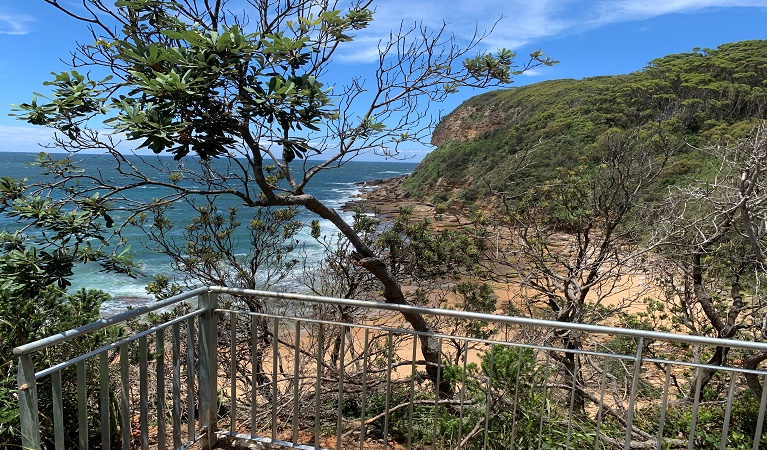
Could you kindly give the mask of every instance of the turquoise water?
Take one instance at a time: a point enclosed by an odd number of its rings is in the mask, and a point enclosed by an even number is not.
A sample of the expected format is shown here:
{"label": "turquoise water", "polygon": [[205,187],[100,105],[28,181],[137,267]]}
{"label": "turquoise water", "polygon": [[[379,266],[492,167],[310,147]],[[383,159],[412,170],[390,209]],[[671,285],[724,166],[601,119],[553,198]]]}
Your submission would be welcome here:
{"label": "turquoise water", "polygon": [[[323,171],[311,180],[305,192],[314,195],[330,207],[339,208],[360,192],[357,183],[369,180],[392,177],[412,172],[416,164],[401,162],[365,162],[353,161],[341,167]],[[107,312],[121,310],[127,305],[136,305],[151,301],[147,296],[144,288],[149,278],[132,279],[121,275],[99,272],[99,266],[78,267],[73,282],[73,288],[85,287],[104,290],[114,296],[114,301],[104,306]],[[168,257],[145,248],[141,243],[143,235],[138,229],[125,229],[123,234],[128,240],[135,260],[143,265],[143,273],[173,276]],[[42,180],[39,168],[30,165],[37,154],[15,153],[0,153],[0,175],[18,178],[27,178],[31,181]],[[75,158],[85,174],[100,173],[107,178],[120,180],[121,176],[115,170],[115,162],[110,156],[98,155],[79,155]],[[149,174],[158,174],[160,170],[176,169],[179,165],[170,157],[145,156],[141,157],[131,157],[130,161]],[[308,226],[298,234],[309,265],[321,258],[321,247],[309,236]],[[131,190],[127,197],[141,201],[148,201],[163,194],[163,188],[148,186]],[[181,204],[172,208],[168,215],[177,224],[190,223],[192,210],[187,205]],[[225,211],[231,206],[237,206],[243,211],[242,202],[234,197],[219,197],[215,203],[219,209]],[[12,232],[17,226],[7,218],[0,217],[0,228]],[[306,223],[317,218],[303,210],[298,218]],[[194,170],[195,160],[187,159],[184,164],[186,169]],[[329,222],[321,222],[323,229],[329,232],[333,229]],[[343,213],[344,218],[348,221],[351,214]],[[215,164],[225,164],[224,160]]]}

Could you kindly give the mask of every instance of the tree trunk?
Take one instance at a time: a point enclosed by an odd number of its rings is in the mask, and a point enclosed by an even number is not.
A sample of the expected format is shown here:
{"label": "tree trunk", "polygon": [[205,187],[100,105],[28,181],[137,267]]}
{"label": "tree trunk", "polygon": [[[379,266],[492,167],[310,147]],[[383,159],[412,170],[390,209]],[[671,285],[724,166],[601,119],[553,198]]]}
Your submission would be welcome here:
{"label": "tree trunk", "polygon": [[[311,195],[303,194],[282,198],[289,200],[288,204],[299,204],[323,218],[331,221],[354,247],[357,252],[354,257],[357,264],[364,268],[379,280],[383,286],[383,295],[386,302],[399,305],[411,305],[406,299],[401,286],[384,262],[366,245],[352,227],[341,218],[336,211],[330,208]],[[423,316],[418,313],[406,311],[401,314],[414,330],[423,334],[418,335],[426,366],[427,379],[436,382],[441,364],[441,350],[438,344],[438,339],[432,335],[433,331]],[[438,384],[439,394],[447,396],[452,395],[452,388],[450,383],[443,380]]]}
{"label": "tree trunk", "polygon": [[[733,337],[737,329],[736,322],[744,304],[740,290],[739,273],[733,274],[731,289],[732,304],[725,319],[723,319],[715,307],[713,298],[703,284],[702,256],[705,251],[701,250],[695,252],[693,259],[693,282],[694,292],[697,300],[712,325],[717,331],[719,338],[728,339]],[[689,397],[694,398],[697,385],[700,381],[700,394],[716,373],[717,369],[701,369],[690,387]],[[729,347],[718,347],[706,364],[720,366],[726,363]]]}
{"label": "tree trunk", "polygon": [[[689,398],[694,399],[696,388],[698,384],[698,380],[700,377],[700,394],[698,399],[699,401],[702,397],[704,389],[711,380],[717,371],[716,369],[701,369],[697,376],[693,380],[690,387]],[[719,366],[723,365],[726,359],[729,349],[728,347],[717,347],[715,352],[706,364]]]}
{"label": "tree trunk", "polygon": [[[757,399],[761,399],[763,392],[763,387],[759,380],[759,376],[752,373],[746,373],[745,376],[748,386]],[[767,352],[762,352],[745,359],[742,365],[744,369],[756,369],[761,362],[767,360]]]}

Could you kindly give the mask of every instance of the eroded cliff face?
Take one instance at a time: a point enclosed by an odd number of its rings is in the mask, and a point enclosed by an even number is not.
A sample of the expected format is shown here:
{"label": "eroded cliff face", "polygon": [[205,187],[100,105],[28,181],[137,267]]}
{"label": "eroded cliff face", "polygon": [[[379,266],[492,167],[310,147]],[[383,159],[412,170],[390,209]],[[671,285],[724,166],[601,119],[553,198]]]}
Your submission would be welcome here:
{"label": "eroded cliff face", "polygon": [[435,147],[451,141],[462,142],[472,140],[486,133],[505,126],[517,116],[519,110],[504,108],[504,102],[492,101],[496,99],[489,98],[484,101],[467,101],[441,120],[433,132],[431,142]]}

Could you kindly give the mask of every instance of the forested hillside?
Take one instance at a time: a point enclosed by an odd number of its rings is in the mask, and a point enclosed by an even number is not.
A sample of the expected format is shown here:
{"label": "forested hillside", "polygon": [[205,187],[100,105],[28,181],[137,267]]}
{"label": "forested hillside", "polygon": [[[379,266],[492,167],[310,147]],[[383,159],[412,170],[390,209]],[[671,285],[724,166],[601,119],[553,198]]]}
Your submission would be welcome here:
{"label": "forested hillside", "polygon": [[[557,80],[478,96],[464,103],[442,121],[432,136],[437,147],[402,185],[414,195],[435,202],[437,211],[470,209],[472,219],[490,239],[491,276],[510,285],[508,312],[567,323],[618,323],[624,327],[761,342],[767,340],[767,299],[763,294],[767,252],[767,41],[748,41],[656,59],[639,73],[575,80]],[[730,362],[727,348],[721,347],[700,357],[708,366],[679,385],[689,398],[698,398],[694,386],[716,389],[717,368]],[[755,368],[767,360],[767,352],[759,351],[742,358],[742,368]],[[570,355],[559,360],[567,373],[578,374],[581,361]],[[563,333],[560,341],[565,348],[585,349],[580,337]],[[754,393],[761,397],[764,385],[752,383]],[[696,448],[712,448],[696,442]]]}
{"label": "forested hillside", "polygon": [[415,195],[442,202],[449,199],[460,204],[471,204],[494,193],[519,194],[549,179],[559,167],[593,166],[599,163],[600,150],[608,136],[619,132],[680,143],[657,182],[663,184],[679,183],[692,173],[699,173],[707,159],[696,148],[706,143],[742,137],[752,129],[756,120],[767,116],[767,40],[755,40],[722,45],[716,49],[699,49],[654,60],[643,70],[625,75],[549,81],[507,90],[498,90],[477,96],[465,102],[442,121],[434,132],[433,143],[438,146],[423,162],[403,186]]}

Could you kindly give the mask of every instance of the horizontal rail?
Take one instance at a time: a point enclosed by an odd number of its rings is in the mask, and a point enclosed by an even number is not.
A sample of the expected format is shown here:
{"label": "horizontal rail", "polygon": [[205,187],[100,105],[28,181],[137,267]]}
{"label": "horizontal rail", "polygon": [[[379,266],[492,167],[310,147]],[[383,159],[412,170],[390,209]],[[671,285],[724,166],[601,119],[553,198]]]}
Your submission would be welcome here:
{"label": "horizontal rail", "polygon": [[[448,339],[456,336],[437,332],[421,332],[407,329],[376,325],[352,324],[345,322],[323,319],[313,319],[288,317],[267,313],[218,308],[214,311],[220,313],[253,316],[271,319],[290,320],[297,320],[308,323],[341,326],[352,326],[361,330],[366,330],[387,332],[417,336],[430,336],[441,339]],[[721,370],[725,369],[730,372],[743,374],[764,375],[764,370],[737,367],[727,367],[707,363],[665,359],[659,358],[643,357],[642,361],[647,363],[670,364],[699,369]],[[568,353],[572,354],[632,362],[636,360],[636,356],[590,350],[585,349],[567,349]],[[459,338],[462,342],[501,346],[509,346],[508,342],[495,339],[486,339],[462,336]],[[519,343],[514,343],[513,348],[550,351],[563,351],[562,347]],[[373,302],[376,306],[380,303]],[[672,336],[678,335],[668,333]]]}
{"label": "horizontal rail", "polygon": [[[401,328],[385,326],[360,324],[356,323],[352,324],[345,322],[323,319],[311,319],[296,317],[286,317],[281,315],[266,313],[218,308],[214,311],[219,313],[261,317],[270,319],[287,320],[296,320],[307,323],[340,326],[352,326],[361,330],[389,332],[396,334],[405,334],[415,336],[430,336],[441,339],[448,339],[456,336],[437,332],[422,332]],[[763,370],[738,367],[729,367],[699,362],[643,357],[642,361],[646,363],[665,364],[671,364],[698,369],[717,370],[725,369],[730,372],[742,374],[765,375]],[[572,354],[632,362],[636,360],[636,355],[602,352],[583,348],[581,349],[567,349],[568,353]],[[468,343],[474,343],[499,346],[509,346],[508,342],[495,339],[489,339],[461,336],[460,341]],[[561,347],[545,345],[514,343],[513,348],[549,351],[564,351]],[[720,343],[727,340],[720,340],[719,346],[729,346]],[[381,304],[376,302],[370,302],[377,306]],[[665,333],[671,336],[679,336],[671,333]]]}
{"label": "horizontal rail", "polygon": [[201,287],[196,289],[159,301],[150,305],[130,310],[117,315],[95,321],[80,327],[72,329],[37,340],[20,346],[13,349],[13,355],[20,356],[44,349],[51,346],[62,343],[83,335],[95,332],[113,325],[115,325],[140,316],[147,313],[152,312],[202,294],[210,292],[210,287]]}
{"label": "horizontal rail", "polygon": [[[754,394],[750,382],[767,383],[766,369],[708,364],[700,358],[715,347],[748,350],[732,356],[728,363],[737,366],[755,350],[767,353],[767,342],[751,342],[396,304],[267,291],[216,287],[204,287],[14,349],[20,357],[19,398],[26,414],[22,428],[28,436],[63,436],[64,428],[86,448],[89,433],[105,442],[119,435],[126,449],[134,432],[131,420],[138,422],[142,449],[156,432],[158,447],[180,449],[200,439],[212,445],[217,438],[238,439],[268,446],[304,449],[363,447],[369,439],[382,439],[385,447],[397,436],[407,436],[407,447],[430,448],[462,448],[470,442],[487,449],[552,445],[557,448],[697,446],[711,427],[719,429],[722,450],[742,441],[757,450],[766,441],[762,432],[767,408],[767,389]],[[36,372],[31,353],[187,300],[192,300],[192,307],[128,336],[114,336],[112,342]],[[391,313],[405,312],[438,317],[434,330],[415,331]],[[62,406],[62,370],[74,365],[77,369],[76,404]],[[237,310],[238,297],[251,297],[266,308],[264,312]],[[426,337],[441,357],[436,363],[416,354]],[[53,391],[54,402],[38,412],[37,393],[40,388]],[[356,324],[337,315],[335,305],[359,309]],[[479,320],[494,333],[475,335],[461,327]],[[740,410],[752,411],[751,426],[730,418]],[[716,383],[701,383],[706,370],[719,373]],[[694,354],[664,342],[699,346]],[[79,427],[62,420],[70,412],[78,414]],[[583,339],[576,349],[561,346],[569,338]],[[108,422],[112,410],[124,416],[119,425]],[[510,446],[489,445],[492,433]],[[104,352],[120,349],[109,362]],[[645,346],[651,339],[656,343],[651,353]],[[40,443],[30,439],[28,447],[39,448]],[[86,386],[86,375],[96,383]]]}
{"label": "horizontal rail", "polygon": [[121,345],[137,341],[142,337],[150,336],[160,330],[166,329],[177,323],[181,323],[185,321],[189,318],[201,315],[203,311],[196,310],[176,318],[172,320],[153,327],[120,340],[103,346],[64,362],[55,365],[41,371],[35,373],[35,378],[39,379],[72,366],[81,361],[84,361],[92,357],[108,351],[119,348]]}
{"label": "horizontal rail", "polygon": [[211,286],[198,288],[169,298],[144,307],[138,308],[73,329],[57,334],[14,348],[12,354],[19,356],[43,349],[75,338],[140,316],[208,292],[215,292],[233,295],[252,296],[297,301],[306,301],[315,303],[361,307],[401,312],[407,312],[525,326],[534,326],[562,330],[568,330],[611,335],[682,342],[692,344],[711,345],[767,352],[767,342],[743,341],[711,337],[632,329],[577,323],[570,323],[547,320],[497,315],[492,314],[414,306],[361,300],[314,296],[312,295]]}
{"label": "horizontal rail", "polygon": [[251,296],[298,301],[305,301],[324,304],[351,306],[449,317],[525,326],[542,327],[551,329],[579,331],[592,333],[681,342],[692,344],[711,345],[767,352],[767,342],[742,341],[729,339],[623,328],[577,323],[572,323],[465,311],[433,308],[359,300],[317,296],[291,293],[232,288],[212,286],[209,291],[232,295]]}

